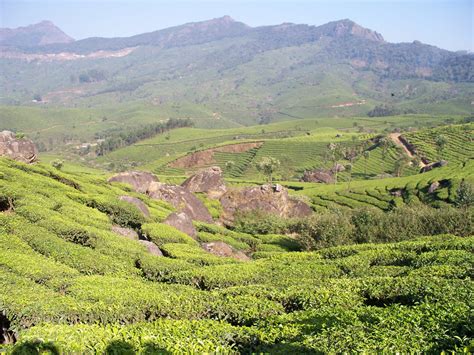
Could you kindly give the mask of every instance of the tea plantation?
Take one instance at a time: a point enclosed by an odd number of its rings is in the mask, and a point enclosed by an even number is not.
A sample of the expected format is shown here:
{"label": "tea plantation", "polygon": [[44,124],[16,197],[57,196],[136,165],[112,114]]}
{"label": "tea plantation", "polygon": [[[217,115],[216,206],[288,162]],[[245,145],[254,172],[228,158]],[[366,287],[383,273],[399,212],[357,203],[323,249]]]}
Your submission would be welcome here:
{"label": "tea plantation", "polygon": [[[428,198],[425,189],[432,179],[448,180],[437,194],[448,214],[437,230],[455,233],[424,236],[408,230],[402,230],[386,243],[356,243],[356,239],[333,243],[331,247],[310,247],[294,234],[248,233],[238,228],[232,230],[212,224],[195,223],[199,235],[194,239],[161,222],[175,209],[168,204],[134,192],[128,185],[107,183],[107,176],[92,171],[82,172],[78,169],[56,169],[46,164],[27,165],[0,157],[0,320],[4,329],[1,349],[12,354],[63,353],[264,353],[409,352],[474,352],[474,285],[472,281],[474,262],[473,210],[446,206],[456,199],[460,179],[472,179],[472,161],[461,167],[450,166],[419,175],[390,179],[354,182],[350,192],[346,190],[347,182],[333,186],[310,185],[297,193],[311,197],[314,206],[325,206],[328,201],[343,205],[372,205],[384,210],[397,209],[398,203],[388,199],[392,188],[404,188],[408,197],[399,196],[403,203],[419,203]],[[200,248],[200,242],[223,241],[250,257],[249,261],[213,255]],[[126,238],[112,231],[114,226],[130,228],[159,246],[165,256],[153,256],[140,241]],[[145,217],[132,205],[118,199],[124,195],[140,198],[150,210],[150,217]]]}

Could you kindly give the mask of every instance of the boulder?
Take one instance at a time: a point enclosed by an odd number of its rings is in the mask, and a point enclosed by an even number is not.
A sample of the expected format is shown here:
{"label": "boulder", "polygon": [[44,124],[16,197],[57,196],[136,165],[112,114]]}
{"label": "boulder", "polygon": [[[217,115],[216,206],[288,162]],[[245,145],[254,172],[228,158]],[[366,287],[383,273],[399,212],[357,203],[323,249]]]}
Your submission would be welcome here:
{"label": "boulder", "polygon": [[13,132],[9,131],[2,131],[0,134],[0,156],[5,156],[13,159],[18,161],[30,164],[37,161],[38,152],[36,147],[32,141],[24,138],[17,138]]}
{"label": "boulder", "polygon": [[126,172],[123,172],[115,175],[108,179],[108,182],[116,182],[125,183],[131,185],[134,189],[136,191],[141,193],[145,193],[148,189],[150,183],[159,181],[157,177],[149,172],[137,171],[130,171]]}
{"label": "boulder", "polygon": [[194,193],[199,192],[204,192],[211,198],[217,199],[221,197],[227,190],[222,175],[222,171],[220,167],[214,166],[209,168],[201,170],[197,173],[186,180],[181,186]]}
{"label": "boulder", "polygon": [[137,240],[140,238],[139,237],[136,231],[130,228],[127,228],[121,227],[117,225],[113,225],[112,227],[112,231],[117,234],[132,240]]}
{"label": "boulder", "polygon": [[171,226],[188,235],[193,238],[196,238],[197,232],[193,224],[191,217],[184,212],[177,213],[172,213],[165,219],[163,223]]}
{"label": "boulder", "polygon": [[428,190],[428,193],[432,193],[436,191],[440,186],[440,183],[438,181],[434,181],[436,182],[431,183]]}
{"label": "boulder", "polygon": [[240,260],[250,260],[250,258],[242,252],[221,241],[217,241],[213,242],[210,242],[202,244],[203,249],[210,253],[220,257],[231,257]]}
{"label": "boulder", "polygon": [[335,182],[334,176],[329,172],[321,169],[313,171],[305,171],[303,177],[300,179],[305,182],[311,182],[324,183],[331,184]]}
{"label": "boulder", "polygon": [[181,186],[171,185],[158,182],[152,182],[149,187],[147,193],[151,198],[168,202],[180,212],[185,212],[191,219],[209,223],[213,222],[212,218],[208,210],[202,202],[194,195],[189,191]]}
{"label": "boulder", "polygon": [[163,256],[163,254],[159,248],[158,247],[158,246],[151,242],[146,240],[139,240],[139,244],[140,243],[146,247],[148,252],[153,255],[158,256]]}
{"label": "boulder", "polygon": [[346,170],[344,166],[345,165],[339,164],[341,163],[336,163],[330,170],[331,173],[334,174],[337,172],[337,173],[342,172]]}
{"label": "boulder", "polygon": [[223,209],[223,214],[222,218],[225,223],[233,222],[235,212],[246,211],[263,211],[283,218],[302,217],[310,215],[313,211],[307,204],[295,198],[289,196],[287,189],[281,186],[267,184],[261,186],[230,190],[220,199]]}
{"label": "boulder", "polygon": [[11,329],[11,323],[10,319],[8,319],[4,313],[5,312],[0,312],[0,344],[4,345],[8,345],[13,344],[17,341],[15,332]]}
{"label": "boulder", "polygon": [[135,206],[140,210],[145,217],[149,217],[150,215],[149,209],[145,203],[139,199],[135,197],[129,196],[121,196],[120,195],[119,200],[127,202],[134,205]]}
{"label": "boulder", "polygon": [[435,162],[431,164],[425,166],[421,168],[420,173],[424,173],[432,170],[432,169],[446,166],[448,163],[448,161],[444,160],[440,160],[442,161]]}
{"label": "boulder", "polygon": [[402,197],[405,192],[405,190],[403,189],[392,189],[391,191],[390,189],[390,194],[395,197]]}

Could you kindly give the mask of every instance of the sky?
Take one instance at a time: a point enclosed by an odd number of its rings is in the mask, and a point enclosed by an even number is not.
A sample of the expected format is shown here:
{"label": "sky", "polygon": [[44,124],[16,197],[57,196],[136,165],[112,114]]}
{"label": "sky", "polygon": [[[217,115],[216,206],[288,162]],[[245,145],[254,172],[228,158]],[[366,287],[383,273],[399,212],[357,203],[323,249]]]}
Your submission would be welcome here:
{"label": "sky", "polygon": [[287,22],[321,25],[330,21],[348,18],[363,26],[381,33],[388,42],[410,42],[416,40],[450,50],[465,50],[474,51],[474,26],[473,22],[474,0],[280,0],[128,0],[0,0],[0,27],[13,28],[39,22],[43,20],[50,20],[73,38],[78,39],[97,36],[102,37],[121,37],[142,33],[191,22],[200,21],[227,15],[251,26],[272,25]]}

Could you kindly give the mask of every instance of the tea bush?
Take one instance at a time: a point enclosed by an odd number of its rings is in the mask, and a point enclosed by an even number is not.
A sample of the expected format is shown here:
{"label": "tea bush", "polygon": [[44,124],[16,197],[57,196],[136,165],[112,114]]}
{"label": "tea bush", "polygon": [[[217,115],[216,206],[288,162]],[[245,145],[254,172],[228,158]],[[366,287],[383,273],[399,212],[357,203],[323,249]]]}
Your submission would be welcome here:
{"label": "tea bush", "polygon": [[[0,158],[0,196],[9,196],[15,207],[0,211],[0,318],[18,338],[17,344],[1,346],[9,353],[33,353],[43,351],[62,353],[206,353],[336,353],[340,352],[409,353],[472,352],[474,244],[472,210],[464,208],[428,208],[419,203],[385,212],[369,208],[337,211],[329,208],[311,218],[302,220],[258,220],[248,214],[234,230],[197,222],[198,241],[161,222],[173,209],[164,203],[141,196],[152,215],[146,221],[121,204],[113,205],[121,195],[134,193],[119,184],[108,185],[104,176],[53,170],[40,164],[30,166]],[[221,240],[253,256],[253,260],[247,261],[219,257],[204,251],[198,243]],[[141,243],[111,232],[112,223],[133,227],[160,247],[164,256],[151,255]]]}
{"label": "tea bush", "polygon": [[166,243],[183,243],[191,245],[197,245],[196,241],[186,234],[169,225],[158,223],[147,223],[143,224],[141,229],[144,236],[145,236],[157,245],[160,246]]}

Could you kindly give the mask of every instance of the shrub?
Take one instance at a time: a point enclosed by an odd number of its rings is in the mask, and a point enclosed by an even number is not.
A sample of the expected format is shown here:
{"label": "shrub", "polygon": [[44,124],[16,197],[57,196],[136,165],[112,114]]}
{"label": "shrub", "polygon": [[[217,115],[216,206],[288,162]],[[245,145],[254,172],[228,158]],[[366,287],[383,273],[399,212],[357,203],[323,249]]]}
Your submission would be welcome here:
{"label": "shrub", "polygon": [[374,208],[362,208],[354,211],[351,217],[351,222],[354,226],[354,236],[353,238],[355,242],[360,243],[374,242],[380,239],[381,227],[380,223],[384,217],[382,212]]}
{"label": "shrub", "polygon": [[474,188],[471,184],[464,180],[462,180],[456,192],[456,197],[454,202],[457,207],[464,208],[468,208],[474,206]]}
{"label": "shrub", "polygon": [[291,226],[292,230],[298,233],[298,241],[308,250],[318,249],[338,245],[348,244],[352,242],[351,237],[354,232],[354,228],[349,219],[348,216],[338,213],[325,213],[312,216],[298,221]]}
{"label": "shrub", "polygon": [[64,162],[62,160],[56,159],[51,162],[51,166],[58,170],[61,170],[64,164]]}
{"label": "shrub", "polygon": [[139,323],[132,325],[111,324],[107,325],[92,325],[78,324],[73,326],[49,324],[34,327],[24,333],[13,350],[19,353],[35,353],[42,349],[51,348],[51,342],[55,344],[53,348],[57,353],[102,353],[127,354],[138,353],[142,354],[163,353],[234,353],[241,349],[250,348],[257,339],[257,332],[245,327],[236,327],[224,322],[207,320],[203,321],[161,319],[154,322]]}
{"label": "shrub", "polygon": [[129,227],[137,229],[145,222],[145,218],[141,212],[138,208],[131,204],[117,199],[99,198],[95,198],[87,201],[87,206],[95,208],[104,213],[108,214],[112,221],[117,224],[124,227]]}
{"label": "shrub", "polygon": [[276,215],[259,210],[255,211],[237,213],[234,225],[235,231],[251,234],[275,234],[284,233],[287,229],[290,222],[289,220],[286,220]]}
{"label": "shrub", "polygon": [[150,239],[151,241],[160,246],[166,243],[183,243],[196,246],[197,242],[189,236],[173,227],[165,224],[159,223],[147,223],[142,225],[142,231],[143,235]]}

